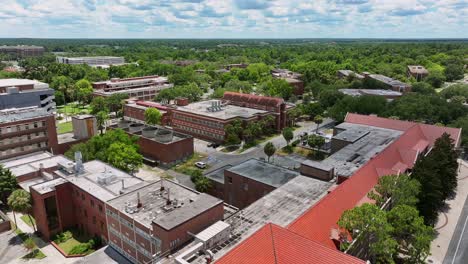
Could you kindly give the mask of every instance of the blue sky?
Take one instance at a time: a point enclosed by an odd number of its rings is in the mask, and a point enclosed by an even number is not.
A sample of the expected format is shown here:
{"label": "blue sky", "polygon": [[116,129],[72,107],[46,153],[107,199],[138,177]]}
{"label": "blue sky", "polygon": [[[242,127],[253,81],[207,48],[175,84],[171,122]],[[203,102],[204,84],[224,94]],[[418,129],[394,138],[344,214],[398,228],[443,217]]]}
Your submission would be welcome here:
{"label": "blue sky", "polygon": [[67,38],[330,38],[468,38],[468,0],[287,0],[127,0],[0,0],[0,37]]}

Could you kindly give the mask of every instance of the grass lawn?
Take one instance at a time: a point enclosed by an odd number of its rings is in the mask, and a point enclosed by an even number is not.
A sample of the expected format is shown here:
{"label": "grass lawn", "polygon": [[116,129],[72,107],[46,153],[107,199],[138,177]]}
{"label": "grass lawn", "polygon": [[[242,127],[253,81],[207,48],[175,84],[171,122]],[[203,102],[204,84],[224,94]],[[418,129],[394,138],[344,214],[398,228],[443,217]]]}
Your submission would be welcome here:
{"label": "grass lawn", "polygon": [[173,169],[177,172],[189,175],[191,175],[194,170],[201,170],[194,165],[195,163],[202,160],[206,158],[206,155],[205,155],[198,153],[194,153],[191,158],[190,158],[185,162],[175,166]]}
{"label": "grass lawn", "polygon": [[[70,232],[72,236],[65,241],[60,243],[56,243],[59,241],[54,241],[65,253],[70,254],[71,250],[75,247],[88,242],[91,238],[91,237],[81,234],[76,230],[70,230],[65,232]],[[94,249],[89,249],[83,254],[89,254],[95,251]]]}
{"label": "grass lawn", "polygon": [[29,253],[22,257],[22,259],[42,259],[46,257],[46,255],[40,250],[36,248],[37,249],[35,249]]}
{"label": "grass lawn", "polygon": [[35,220],[32,216],[28,215],[23,215],[20,217],[27,225],[32,227],[34,223],[35,226]]}
{"label": "grass lawn", "polygon": [[84,107],[75,103],[69,103],[69,104],[61,106],[57,106],[57,112],[60,113],[65,113],[68,115],[74,115],[82,113],[89,114],[91,110],[90,106],[88,105],[84,106]]}
{"label": "grass lawn", "polygon": [[60,134],[68,133],[73,131],[73,129],[72,122],[65,122],[63,123],[58,123],[57,126],[57,133]]}

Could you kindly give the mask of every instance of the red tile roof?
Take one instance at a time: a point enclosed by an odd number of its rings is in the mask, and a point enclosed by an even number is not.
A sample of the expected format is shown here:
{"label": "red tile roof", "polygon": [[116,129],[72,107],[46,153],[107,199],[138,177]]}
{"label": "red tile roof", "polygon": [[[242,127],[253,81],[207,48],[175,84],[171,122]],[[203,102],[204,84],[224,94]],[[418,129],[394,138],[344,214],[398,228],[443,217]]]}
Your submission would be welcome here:
{"label": "red tile roof", "polygon": [[281,98],[272,97],[255,95],[249,94],[245,94],[233,92],[225,92],[223,98],[225,100],[233,101],[238,102],[242,102],[266,106],[272,106],[277,107],[284,103],[284,100]]}
{"label": "red tile roof", "polygon": [[351,264],[362,264],[366,262],[359,259],[336,250],[332,250],[306,238],[300,236],[282,227],[272,224],[267,224],[260,229],[216,262],[218,264],[290,264],[340,264],[344,263]]}
{"label": "red tile roof", "polygon": [[354,173],[349,179],[340,185],[297,219],[287,228],[300,235],[320,243],[330,248],[337,249],[330,237],[330,233],[332,229],[338,228],[337,223],[343,212],[360,204],[377,183],[380,176],[392,174],[398,174],[408,168],[412,168],[419,152],[423,152],[428,145],[432,146],[436,139],[446,132],[451,136],[454,141],[459,141],[461,129],[449,128],[420,124],[404,121],[394,120],[371,116],[365,116],[353,114],[348,114],[344,122],[361,124],[405,131],[402,135],[379,154]]}
{"label": "red tile roof", "polygon": [[269,263],[364,263],[363,261],[340,252],[330,237],[336,236],[337,222],[344,211],[367,202],[372,202],[367,196],[377,183],[381,176],[401,173],[412,168],[419,153],[434,144],[435,140],[445,132],[458,144],[462,129],[440,127],[404,121],[387,119],[374,116],[367,116],[352,114],[348,114],[344,122],[380,127],[403,131],[402,135],[381,152],[353,174],[350,178],[338,186],[287,227],[288,232],[283,228],[270,224],[262,228],[223,257],[217,263],[227,264],[234,263],[256,263],[260,264]]}
{"label": "red tile roof", "polygon": [[155,102],[147,101],[136,101],[136,104],[142,106],[156,108],[160,110],[164,110],[164,111],[168,110],[168,107]]}

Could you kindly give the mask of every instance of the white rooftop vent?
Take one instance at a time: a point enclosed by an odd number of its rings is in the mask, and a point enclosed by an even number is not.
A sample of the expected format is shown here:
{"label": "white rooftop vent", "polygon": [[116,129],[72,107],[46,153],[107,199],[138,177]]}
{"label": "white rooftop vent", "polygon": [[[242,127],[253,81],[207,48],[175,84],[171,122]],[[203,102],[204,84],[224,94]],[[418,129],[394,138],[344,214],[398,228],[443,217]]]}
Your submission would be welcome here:
{"label": "white rooftop vent", "polygon": [[107,171],[107,170],[98,175],[97,180],[98,184],[105,185],[107,185],[113,182],[116,178],[116,177],[111,171]]}

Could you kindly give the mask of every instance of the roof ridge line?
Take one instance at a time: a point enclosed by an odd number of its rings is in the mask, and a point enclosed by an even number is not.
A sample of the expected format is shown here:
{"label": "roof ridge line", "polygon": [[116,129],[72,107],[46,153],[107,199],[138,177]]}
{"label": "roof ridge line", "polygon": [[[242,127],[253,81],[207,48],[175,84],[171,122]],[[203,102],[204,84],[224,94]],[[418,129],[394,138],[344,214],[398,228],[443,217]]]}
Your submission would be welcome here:
{"label": "roof ridge line", "polygon": [[278,263],[276,252],[276,249],[275,244],[273,231],[271,222],[269,225],[271,234],[271,238],[272,242],[273,252],[275,260],[275,264],[279,264]]}

